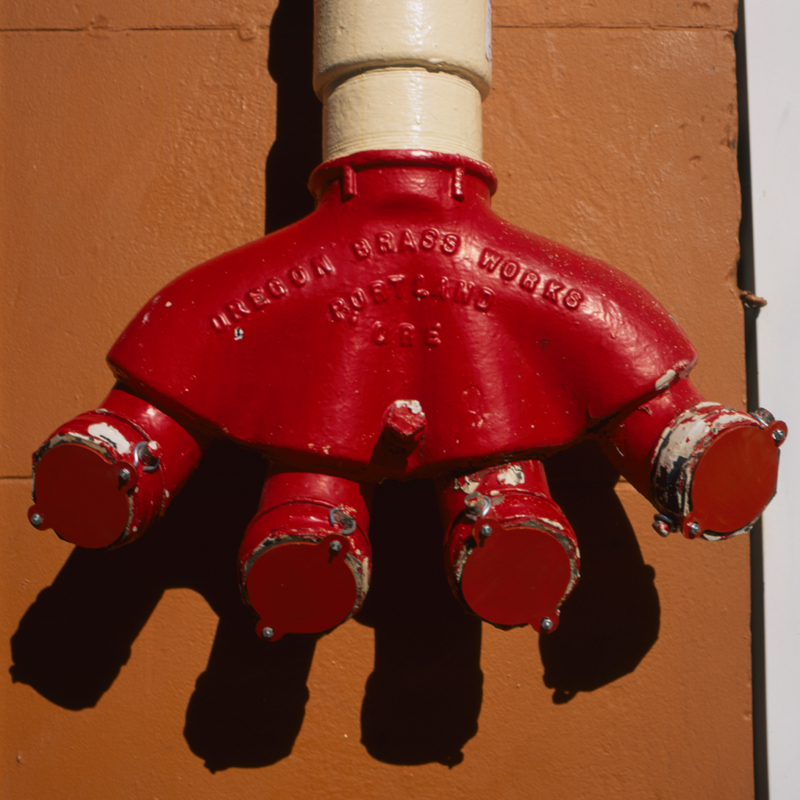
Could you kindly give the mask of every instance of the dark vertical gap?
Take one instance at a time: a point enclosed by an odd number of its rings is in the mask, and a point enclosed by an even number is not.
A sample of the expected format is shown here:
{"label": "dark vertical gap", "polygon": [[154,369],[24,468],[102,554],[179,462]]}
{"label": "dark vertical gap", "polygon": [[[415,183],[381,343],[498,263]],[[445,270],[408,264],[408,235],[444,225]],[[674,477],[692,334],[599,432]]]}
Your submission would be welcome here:
{"label": "dark vertical gap", "polygon": [[280,0],[271,22],[268,69],[277,86],[276,138],[268,156],[266,166],[266,208],[265,233],[271,233],[304,217],[314,209],[314,201],[306,186],[311,171],[320,163],[322,151],[322,105],[316,96],[312,87],[314,14],[312,0]]}
{"label": "dark vertical gap", "polygon": [[[763,532],[760,520],[751,533],[751,613],[754,764],[755,800],[769,800],[767,738],[763,550]],[[734,40],[735,44],[738,96],[739,131],[737,153],[742,199],[742,213],[740,227],[740,257],[738,267],[738,285],[742,289],[756,294],[752,204],[745,18],[744,13],[744,0],[740,0],[738,7],[738,27]],[[756,341],[756,323],[759,309],[745,307],[744,315],[747,395],[748,410],[753,411],[759,406],[758,363]]]}

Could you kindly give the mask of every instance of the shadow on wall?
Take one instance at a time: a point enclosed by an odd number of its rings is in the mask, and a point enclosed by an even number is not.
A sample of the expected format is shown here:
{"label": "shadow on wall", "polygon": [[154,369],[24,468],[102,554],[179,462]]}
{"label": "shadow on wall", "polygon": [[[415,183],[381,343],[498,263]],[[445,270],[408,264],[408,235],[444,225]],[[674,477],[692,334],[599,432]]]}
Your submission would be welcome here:
{"label": "shadow on wall", "polygon": [[579,692],[593,691],[633,671],[657,640],[660,622],[660,603],[654,582],[655,570],[644,562],[636,537],[614,489],[618,475],[596,444],[590,441],[554,455],[545,462],[551,493],[566,515],[576,533],[581,555],[581,580],[563,606],[559,628],[552,635],[540,636],[540,652],[545,669],[544,683],[553,690],[553,701],[558,704],[568,702]]}
{"label": "shadow on wall", "polygon": [[[289,635],[272,644],[254,636],[254,617],[240,601],[236,577],[236,554],[246,526],[256,509],[267,465],[260,455],[218,442],[159,524],[133,545],[117,551],[74,550],[51,587],[44,590],[23,617],[12,641],[12,680],[28,684],[52,702],[73,711],[93,707],[113,683],[131,654],[131,647],[166,589],[184,587],[200,592],[220,619],[208,664],[198,680],[186,714],[185,738],[211,772],[232,767],[254,768],[270,765],[290,754],[302,724],[308,693],[306,683],[318,636]],[[463,760],[462,747],[476,734],[482,699],[481,622],[463,611],[447,588],[441,551],[442,533],[431,483],[416,481],[405,484],[386,482],[376,492],[370,533],[374,549],[373,587],[357,621],[375,628],[375,666],[366,686],[362,710],[362,743],[375,759],[394,764],[442,763],[452,767]],[[554,689],[553,702],[564,703],[580,691],[593,690],[633,670],[658,637],[659,605],[651,568],[644,565],[636,540],[612,488],[617,476],[594,446],[581,446],[549,459],[548,470],[554,495],[575,527],[582,551],[582,581],[564,607],[560,630],[539,640],[547,687]],[[320,153],[320,106],[311,89],[312,1],[281,1],[270,31],[270,71],[278,83],[278,135],[267,162],[267,231],[291,223],[313,208],[304,184]]]}

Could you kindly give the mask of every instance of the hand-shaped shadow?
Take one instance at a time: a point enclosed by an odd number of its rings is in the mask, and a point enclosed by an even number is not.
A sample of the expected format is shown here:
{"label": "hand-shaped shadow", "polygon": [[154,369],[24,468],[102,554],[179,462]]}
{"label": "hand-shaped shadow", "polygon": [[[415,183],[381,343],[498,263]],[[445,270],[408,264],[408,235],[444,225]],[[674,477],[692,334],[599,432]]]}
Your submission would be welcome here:
{"label": "hand-shaped shadow", "polygon": [[[290,753],[300,729],[308,696],[306,681],[318,636],[288,635],[278,643],[265,643],[254,635],[252,614],[240,601],[235,574],[236,554],[244,530],[256,507],[267,464],[259,455],[219,442],[209,450],[200,468],[175,501],[166,517],[138,542],[116,551],[74,550],[51,587],[44,590],[23,617],[12,639],[13,677],[62,707],[76,710],[94,706],[111,685],[130,656],[133,643],[166,589],[185,586],[200,593],[220,618],[207,669],[198,680],[187,710],[185,738],[210,770],[271,765]],[[480,660],[481,623],[460,608],[445,583],[441,551],[442,534],[431,483],[417,481],[406,484],[387,482],[376,489],[371,530],[374,548],[373,586],[358,620],[375,628],[375,668],[367,683],[362,710],[362,741],[375,759],[398,764],[442,763],[452,766],[462,761],[461,747],[476,733],[482,695]],[[654,642],[658,631],[658,599],[652,584],[652,570],[644,566],[621,509],[609,500],[608,484],[579,483],[579,490],[554,492],[572,518],[583,548],[584,581],[566,605],[560,630],[540,641],[547,685],[554,687],[557,702],[604,684],[632,670]]]}

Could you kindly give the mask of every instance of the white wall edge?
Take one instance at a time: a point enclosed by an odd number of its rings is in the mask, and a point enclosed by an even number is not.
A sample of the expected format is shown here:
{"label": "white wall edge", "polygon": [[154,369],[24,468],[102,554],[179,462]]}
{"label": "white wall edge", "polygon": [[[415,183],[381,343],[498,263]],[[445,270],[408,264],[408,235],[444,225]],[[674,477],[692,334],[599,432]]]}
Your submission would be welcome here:
{"label": "white wall edge", "polygon": [[757,323],[760,404],[788,423],[791,431],[782,451],[778,493],[764,515],[765,644],[768,764],[770,800],[796,800],[800,795],[800,581],[800,377],[800,48],[796,42],[800,28],[800,4],[795,0],[747,0],[744,7],[746,44],[756,293],[766,298],[769,304],[761,310]]}

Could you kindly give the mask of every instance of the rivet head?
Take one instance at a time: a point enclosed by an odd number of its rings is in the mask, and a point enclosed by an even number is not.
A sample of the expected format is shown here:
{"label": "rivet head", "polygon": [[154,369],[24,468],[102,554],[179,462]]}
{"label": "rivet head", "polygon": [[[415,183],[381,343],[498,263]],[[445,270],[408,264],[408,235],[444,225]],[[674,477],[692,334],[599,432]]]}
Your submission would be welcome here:
{"label": "rivet head", "polygon": [[342,549],[342,545],[340,541],[336,541],[331,542],[329,546],[329,552],[333,554],[339,553]]}
{"label": "rivet head", "polygon": [[271,639],[274,635],[274,631],[272,627],[264,627],[261,632],[261,637],[267,639]]}
{"label": "rivet head", "polygon": [[778,444],[782,442],[786,437],[787,431],[781,428],[775,428],[772,433],[773,440]]}
{"label": "rivet head", "polygon": [[492,533],[492,527],[487,524],[483,524],[480,529],[480,535],[484,537],[489,537]]}
{"label": "rivet head", "polygon": [[32,526],[38,529],[43,522],[43,516],[38,513],[34,513],[30,518],[30,522]]}
{"label": "rivet head", "polygon": [[118,474],[120,485],[124,485],[130,481],[131,477],[131,471],[127,468],[121,468]]}
{"label": "rivet head", "polygon": [[692,522],[688,527],[688,531],[691,536],[696,536],[700,534],[701,529],[700,525],[696,522]]}
{"label": "rivet head", "polygon": [[540,623],[540,630],[544,632],[548,632],[552,630],[554,626],[553,621],[548,617],[544,617]]}

